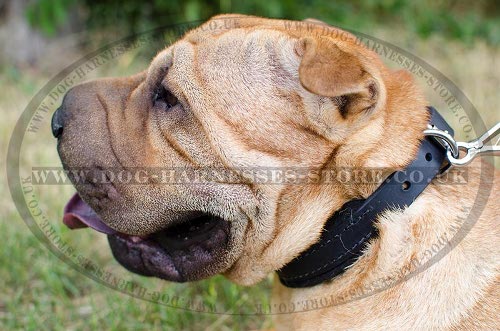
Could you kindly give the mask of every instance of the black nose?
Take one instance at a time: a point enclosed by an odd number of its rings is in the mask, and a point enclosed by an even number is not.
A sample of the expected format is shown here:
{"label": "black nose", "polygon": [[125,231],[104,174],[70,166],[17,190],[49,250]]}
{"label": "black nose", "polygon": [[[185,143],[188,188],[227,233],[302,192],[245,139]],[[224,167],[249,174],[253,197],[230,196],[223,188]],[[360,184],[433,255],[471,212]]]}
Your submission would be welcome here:
{"label": "black nose", "polygon": [[62,135],[63,131],[63,119],[62,112],[63,114],[62,106],[57,109],[53,115],[51,122],[51,127],[52,133],[55,138],[59,138]]}

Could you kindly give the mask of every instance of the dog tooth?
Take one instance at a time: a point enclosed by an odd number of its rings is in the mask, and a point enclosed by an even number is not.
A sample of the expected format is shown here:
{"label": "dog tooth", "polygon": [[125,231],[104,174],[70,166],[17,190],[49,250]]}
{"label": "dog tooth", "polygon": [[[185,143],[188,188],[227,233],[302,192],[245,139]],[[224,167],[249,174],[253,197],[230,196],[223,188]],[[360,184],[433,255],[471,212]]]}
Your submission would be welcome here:
{"label": "dog tooth", "polygon": [[130,236],[131,241],[135,243],[137,243],[143,240],[144,239],[138,236]]}

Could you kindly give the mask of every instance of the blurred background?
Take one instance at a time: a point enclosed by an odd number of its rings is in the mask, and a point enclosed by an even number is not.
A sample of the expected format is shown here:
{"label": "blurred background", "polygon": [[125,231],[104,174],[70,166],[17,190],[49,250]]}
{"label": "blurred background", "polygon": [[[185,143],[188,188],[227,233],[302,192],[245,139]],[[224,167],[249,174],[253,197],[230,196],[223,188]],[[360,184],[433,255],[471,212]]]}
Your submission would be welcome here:
{"label": "blurred background", "polygon": [[[6,155],[8,143],[15,123],[33,96],[53,77],[66,67],[90,52],[119,39],[158,27],[186,22],[202,21],[217,13],[231,12],[290,19],[317,18],[329,24],[365,33],[397,45],[429,63],[457,84],[478,110],[481,117],[470,119],[474,122],[482,120],[488,127],[500,120],[498,109],[500,105],[500,5],[497,0],[466,1],[462,0],[413,1],[407,0],[363,0],[354,2],[345,0],[308,0],[290,1],[258,0],[253,2],[224,0],[196,1],[155,0],[151,1],[43,0],[0,0],[0,131],[0,155]],[[46,249],[28,229],[12,203],[5,173],[0,180],[0,330],[144,330],[161,329],[184,330],[248,330],[269,328],[273,326],[269,316],[210,315],[169,308],[135,299],[100,285],[63,263]],[[179,295],[201,297],[214,302],[221,301],[227,307],[237,307],[246,303],[267,302],[272,278],[272,274],[268,279],[249,291],[230,283],[221,277],[189,285],[163,284],[164,289]],[[162,49],[158,48],[127,53],[118,60],[93,72],[92,77],[128,75],[145,68],[152,56]],[[105,239],[92,231],[79,231],[76,246],[84,250],[89,250],[96,261],[122,272],[112,259]],[[49,123],[47,119],[30,157],[41,163],[58,165],[55,142],[50,136]],[[61,192],[45,191],[43,207],[50,212],[55,226],[60,223],[64,202],[73,189],[68,186]],[[436,94],[422,83],[431,104],[440,104]],[[141,279],[136,281],[158,287],[155,280]],[[1,157],[1,167],[5,170],[5,158]],[[59,231],[66,237],[67,230],[61,227]],[[454,123],[443,109],[444,116]]]}

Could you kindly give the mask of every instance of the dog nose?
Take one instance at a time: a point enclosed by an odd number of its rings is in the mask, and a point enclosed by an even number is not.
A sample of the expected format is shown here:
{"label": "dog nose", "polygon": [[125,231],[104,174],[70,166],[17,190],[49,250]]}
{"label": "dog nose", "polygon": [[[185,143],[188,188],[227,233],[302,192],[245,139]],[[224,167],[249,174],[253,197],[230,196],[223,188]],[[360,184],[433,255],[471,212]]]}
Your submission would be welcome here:
{"label": "dog nose", "polygon": [[52,117],[51,123],[51,127],[52,133],[55,138],[59,138],[62,135],[63,131],[63,114],[62,106],[63,108],[62,104],[55,112]]}

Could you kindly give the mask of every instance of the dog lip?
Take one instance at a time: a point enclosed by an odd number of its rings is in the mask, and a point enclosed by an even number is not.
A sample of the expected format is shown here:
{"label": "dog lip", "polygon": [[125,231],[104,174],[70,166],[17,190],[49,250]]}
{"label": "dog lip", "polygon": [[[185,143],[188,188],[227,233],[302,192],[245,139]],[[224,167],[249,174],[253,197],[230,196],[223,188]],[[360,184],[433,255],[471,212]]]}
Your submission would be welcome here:
{"label": "dog lip", "polygon": [[129,271],[145,276],[153,276],[174,281],[182,282],[183,280],[178,270],[174,264],[171,257],[155,242],[147,239],[143,240],[135,240],[128,236],[118,235],[108,235],[108,241],[113,255],[118,262]]}
{"label": "dog lip", "polygon": [[[211,276],[221,271],[216,268],[224,264],[222,259],[227,251],[229,241],[229,222],[211,215],[209,219],[202,217],[175,225],[146,237],[129,236],[121,233],[108,235],[108,240],[115,259],[124,267],[130,271],[145,276],[152,276],[171,281],[181,282],[197,280]],[[186,232],[181,232],[192,227],[199,227]]]}
{"label": "dog lip", "polygon": [[97,231],[107,234],[111,250],[116,260],[129,271],[146,276],[153,276],[163,279],[179,282],[190,281],[205,278],[221,271],[221,267],[225,266],[223,259],[230,243],[230,222],[212,215],[200,212],[192,212],[189,218],[180,220],[157,232],[144,236],[131,235],[119,232],[107,226],[89,205],[76,193],[69,201],[64,210],[63,222],[71,229],[90,227]]}

